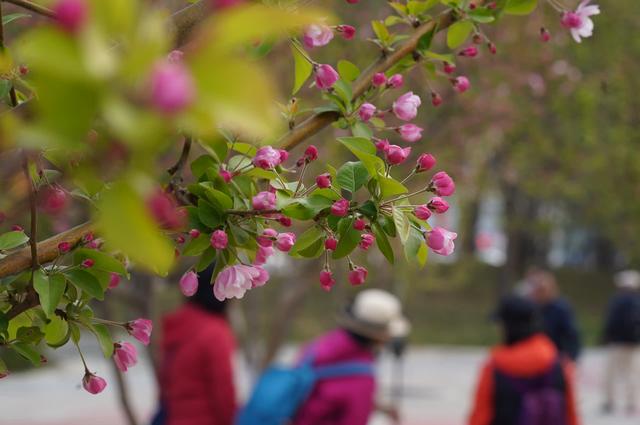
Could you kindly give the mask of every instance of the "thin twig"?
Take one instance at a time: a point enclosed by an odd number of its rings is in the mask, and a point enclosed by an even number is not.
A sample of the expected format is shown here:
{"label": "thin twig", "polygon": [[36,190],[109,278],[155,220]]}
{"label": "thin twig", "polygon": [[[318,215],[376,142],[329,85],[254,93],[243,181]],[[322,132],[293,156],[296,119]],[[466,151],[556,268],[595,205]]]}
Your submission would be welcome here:
{"label": "thin twig", "polygon": [[28,183],[30,210],[30,240],[31,262],[32,273],[31,278],[31,284],[33,284],[33,273],[39,269],[38,253],[37,248],[37,215],[36,192],[36,188],[30,174],[28,157],[26,152],[24,152],[23,165],[23,172]]}
{"label": "thin twig", "polygon": [[226,210],[225,212],[228,214],[243,216],[250,216],[263,215],[280,213],[281,211],[277,209],[270,209],[266,210]]}
{"label": "thin twig", "polygon": [[166,171],[173,177],[175,176],[179,176],[189,156],[190,151],[192,144],[192,137],[186,137],[183,146],[180,157],[176,163]]}
{"label": "thin twig", "polygon": [[52,10],[40,5],[27,0],[0,0],[3,2],[9,3],[31,11],[47,17],[54,18],[56,14]]}

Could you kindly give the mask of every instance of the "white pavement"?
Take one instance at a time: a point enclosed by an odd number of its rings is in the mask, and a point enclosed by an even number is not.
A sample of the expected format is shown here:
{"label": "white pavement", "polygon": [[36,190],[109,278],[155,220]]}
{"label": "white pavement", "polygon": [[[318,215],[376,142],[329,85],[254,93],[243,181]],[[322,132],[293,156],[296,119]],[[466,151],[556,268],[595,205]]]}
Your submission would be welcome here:
{"label": "white pavement", "polygon": [[[63,358],[36,371],[12,375],[0,381],[0,425],[120,425],[125,423],[118,406],[110,365],[95,352],[88,355],[91,368],[109,380],[109,385],[102,395],[92,396],[81,389],[79,383],[82,376],[82,366],[72,352],[64,352]],[[404,414],[403,425],[464,425],[478,369],[486,353],[484,349],[443,347],[439,348],[416,348],[409,351],[404,367],[404,389],[401,404]],[[601,350],[588,350],[581,362],[578,385],[583,425],[639,425],[640,416],[630,417],[621,414],[617,416],[603,416],[599,414],[600,396],[599,392],[604,356]],[[142,424],[146,425],[155,407],[156,393],[149,363],[143,362],[126,374],[136,413]],[[392,378],[400,375],[386,356],[380,364],[379,371],[382,383],[382,397],[391,397]],[[387,423],[382,417],[375,417],[371,425],[383,425]],[[243,382],[247,376],[241,372]]]}

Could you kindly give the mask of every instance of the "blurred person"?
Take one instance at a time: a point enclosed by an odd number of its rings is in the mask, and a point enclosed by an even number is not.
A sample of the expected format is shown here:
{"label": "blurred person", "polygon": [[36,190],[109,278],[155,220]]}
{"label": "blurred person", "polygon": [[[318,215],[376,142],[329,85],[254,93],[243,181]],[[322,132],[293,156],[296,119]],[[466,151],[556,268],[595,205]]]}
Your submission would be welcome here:
{"label": "blurred person", "polygon": [[603,334],[603,341],[608,347],[608,358],[605,376],[605,399],[602,410],[607,413],[613,412],[616,399],[614,395],[616,384],[620,384],[626,390],[626,410],[631,414],[635,412],[637,400],[635,357],[640,343],[640,295],[639,291],[640,285],[640,272],[632,269],[618,273],[615,277],[615,281],[618,291],[612,298],[609,304]]}
{"label": "blurred person", "polygon": [[[351,361],[358,361],[373,365],[377,355],[384,346],[393,340],[405,337],[409,329],[408,322],[404,319],[400,301],[390,293],[377,289],[367,289],[358,294],[339,319],[339,327],[316,339],[302,350],[301,358],[311,358],[314,366],[319,367]],[[347,376],[319,381],[296,415],[292,425],[366,425],[372,412],[376,410],[387,415],[395,422],[399,422],[399,414],[395,406],[387,406],[376,401],[376,379],[374,374]]]}
{"label": "blurred person", "polygon": [[235,340],[226,316],[227,303],[218,301],[213,295],[211,281],[214,265],[198,273],[198,290],[178,310],[166,316],[163,320],[163,329],[161,347],[160,380],[161,413],[153,425],[232,425],[236,410],[236,398],[232,365],[232,359],[235,347]]}
{"label": "blurred person", "polygon": [[561,356],[553,343],[540,329],[539,313],[534,303],[526,298],[513,295],[502,300],[496,313],[496,317],[501,327],[503,344],[494,347],[481,371],[472,408],[468,422],[469,425],[579,425],[575,402],[573,368],[573,362]]}
{"label": "blurred person", "polygon": [[528,288],[528,296],[539,306],[542,320],[542,330],[553,342],[560,353],[574,361],[578,359],[581,349],[581,341],[573,310],[566,299],[560,296],[555,276],[550,272],[539,269],[534,269],[527,274],[526,280]]}

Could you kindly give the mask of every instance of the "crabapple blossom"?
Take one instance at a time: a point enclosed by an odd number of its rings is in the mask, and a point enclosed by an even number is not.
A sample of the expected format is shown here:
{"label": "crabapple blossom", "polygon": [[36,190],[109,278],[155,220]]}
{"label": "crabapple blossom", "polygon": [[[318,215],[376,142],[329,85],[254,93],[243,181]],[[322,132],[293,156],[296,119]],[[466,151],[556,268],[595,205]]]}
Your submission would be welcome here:
{"label": "crabapple blossom", "polygon": [[417,112],[418,108],[421,104],[421,100],[419,96],[415,95],[411,91],[404,94],[397,99],[392,105],[392,109],[397,118],[404,121],[411,121],[417,116]]}
{"label": "crabapple blossom", "polygon": [[405,124],[397,128],[397,130],[403,140],[409,142],[415,142],[419,141],[422,137],[423,128],[413,124]]}

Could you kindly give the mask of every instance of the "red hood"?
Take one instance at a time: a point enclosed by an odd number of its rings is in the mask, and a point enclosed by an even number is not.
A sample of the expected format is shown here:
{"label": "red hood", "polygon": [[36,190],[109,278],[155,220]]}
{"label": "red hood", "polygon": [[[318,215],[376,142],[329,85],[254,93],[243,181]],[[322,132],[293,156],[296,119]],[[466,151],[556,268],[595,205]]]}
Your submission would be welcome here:
{"label": "red hood", "polygon": [[357,343],[345,330],[334,330],[320,337],[310,344],[304,349],[305,355],[309,350],[313,350],[314,363],[319,365],[326,364],[330,364],[343,361],[359,361],[372,362],[374,359],[373,351]]}
{"label": "red hood", "polygon": [[163,332],[162,345],[165,349],[171,347],[182,345],[188,341],[193,340],[197,333],[205,331],[212,326],[216,327],[221,325],[228,326],[226,320],[219,316],[207,312],[189,303],[186,303],[176,311],[168,315],[163,318]]}
{"label": "red hood", "polygon": [[537,375],[549,369],[558,356],[557,350],[549,338],[542,334],[537,334],[529,338],[511,346],[502,345],[493,349],[491,355],[491,360],[499,370],[514,376],[525,377]]}

